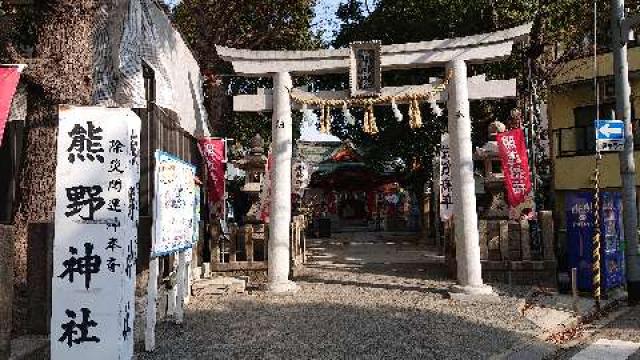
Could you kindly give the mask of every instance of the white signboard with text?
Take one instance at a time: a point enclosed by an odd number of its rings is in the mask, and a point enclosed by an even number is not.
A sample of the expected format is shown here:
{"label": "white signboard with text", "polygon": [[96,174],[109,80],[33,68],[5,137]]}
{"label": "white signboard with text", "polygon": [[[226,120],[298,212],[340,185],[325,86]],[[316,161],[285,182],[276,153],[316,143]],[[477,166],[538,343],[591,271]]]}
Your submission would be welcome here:
{"label": "white signboard with text", "polygon": [[53,256],[51,335],[51,359],[131,359],[133,355],[133,334],[135,310],[135,264],[137,257],[137,236],[140,163],[139,151],[140,135],[140,119],[129,109],[60,106],[57,158],[56,185],[55,236]]}
{"label": "white signboard with text", "polygon": [[170,154],[158,150],[155,155],[156,160],[155,185],[154,226],[154,242],[152,250],[152,256],[161,256],[193,247],[194,233],[197,229],[194,213],[196,205],[196,194],[199,190],[195,182],[196,170],[194,166]]}

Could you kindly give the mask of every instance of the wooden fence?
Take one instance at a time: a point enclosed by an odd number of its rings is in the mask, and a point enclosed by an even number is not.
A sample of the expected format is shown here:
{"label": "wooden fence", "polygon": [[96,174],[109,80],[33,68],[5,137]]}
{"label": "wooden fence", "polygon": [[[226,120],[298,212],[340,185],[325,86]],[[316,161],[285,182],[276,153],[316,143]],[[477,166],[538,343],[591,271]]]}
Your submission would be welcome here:
{"label": "wooden fence", "polygon": [[[210,245],[211,253],[211,271],[216,272],[247,271],[266,271],[268,267],[268,250],[269,232],[268,225],[255,225],[249,224],[241,227],[230,226],[227,236],[220,236],[220,230],[218,226],[211,226],[211,241]],[[298,266],[304,264],[306,247],[305,239],[306,219],[303,215],[292,217],[290,244],[292,266]]]}

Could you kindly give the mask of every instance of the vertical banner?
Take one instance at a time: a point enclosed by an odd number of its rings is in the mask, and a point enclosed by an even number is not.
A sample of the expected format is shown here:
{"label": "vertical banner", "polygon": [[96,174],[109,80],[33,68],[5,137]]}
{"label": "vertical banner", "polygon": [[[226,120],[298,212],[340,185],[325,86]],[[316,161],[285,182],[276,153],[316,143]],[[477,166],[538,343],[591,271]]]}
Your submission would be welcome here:
{"label": "vertical banner", "polygon": [[208,202],[211,206],[213,214],[218,215],[221,219],[223,216],[222,212],[225,192],[225,165],[226,153],[225,140],[218,138],[204,138],[199,140],[198,146],[202,156],[205,161],[207,170],[207,175]]}
{"label": "vertical banner", "polygon": [[195,227],[194,211],[196,198],[197,186],[195,181],[196,169],[193,165],[165,152],[157,150],[155,154],[156,165],[155,174],[155,181],[154,228],[154,242],[152,246],[152,256],[156,257],[165,255],[192,247],[193,243]]}
{"label": "vertical banner", "polygon": [[497,134],[498,149],[503,171],[508,204],[513,208],[524,202],[528,197],[532,189],[528,159],[527,149],[522,128],[518,128]]}
{"label": "vertical banner", "polygon": [[622,220],[622,193],[604,192],[601,195],[601,230],[602,252],[601,261],[602,285],[604,289],[609,289],[625,285],[624,264],[624,238]]}
{"label": "vertical banner", "polygon": [[[593,205],[593,192],[568,192],[565,197],[565,207],[567,223],[568,251],[568,264],[570,268],[577,268],[578,272],[577,286],[582,291],[592,291],[593,287],[592,271],[593,257],[592,251],[593,247],[594,220]],[[625,283],[624,270],[624,237],[622,223],[622,199],[620,193],[608,192],[602,192],[600,212],[601,222],[601,279],[602,289],[607,290],[621,286]]]}
{"label": "vertical banner", "polygon": [[62,105],[59,111],[60,119],[58,137],[56,181],[55,236],[53,256],[51,335],[51,359],[131,359],[133,355],[133,334],[135,310],[135,265],[137,254],[138,199],[140,159],[139,154],[140,119],[128,109],[89,107],[72,107]]}
{"label": "vertical banner", "polygon": [[447,221],[451,219],[453,215],[453,189],[451,179],[452,174],[451,171],[451,162],[449,142],[449,133],[443,133],[441,137],[440,156],[439,186],[440,217],[442,221]]}
{"label": "vertical banner", "polygon": [[20,68],[12,66],[13,67],[0,67],[0,145],[2,145],[3,136],[6,123],[11,108],[12,100],[18,84],[20,76]]}

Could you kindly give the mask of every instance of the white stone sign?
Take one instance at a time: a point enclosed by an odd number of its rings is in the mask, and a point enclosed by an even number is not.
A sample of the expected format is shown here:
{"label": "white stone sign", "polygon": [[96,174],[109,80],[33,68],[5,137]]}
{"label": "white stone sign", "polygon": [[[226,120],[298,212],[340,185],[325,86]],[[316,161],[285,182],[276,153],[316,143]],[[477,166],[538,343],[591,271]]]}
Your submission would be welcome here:
{"label": "white stone sign", "polygon": [[58,139],[56,181],[55,237],[53,255],[51,336],[51,359],[131,359],[133,355],[133,334],[135,310],[135,284],[137,248],[140,119],[129,109],[90,107],[72,107],[62,105],[59,112],[60,117]]}
{"label": "white stone sign", "polygon": [[194,166],[170,154],[158,150],[155,155],[156,160],[155,185],[154,226],[154,242],[151,255],[155,257],[165,255],[192,247],[194,238],[194,233],[197,229],[194,216],[197,187],[195,180],[195,174],[196,170]]}
{"label": "white stone sign", "polygon": [[440,217],[443,221],[447,221],[451,219],[453,215],[453,188],[451,180],[451,173],[452,175],[449,141],[449,133],[444,133],[441,137],[440,157],[439,155],[440,163],[439,162],[440,175],[440,189],[439,193],[440,213]]}

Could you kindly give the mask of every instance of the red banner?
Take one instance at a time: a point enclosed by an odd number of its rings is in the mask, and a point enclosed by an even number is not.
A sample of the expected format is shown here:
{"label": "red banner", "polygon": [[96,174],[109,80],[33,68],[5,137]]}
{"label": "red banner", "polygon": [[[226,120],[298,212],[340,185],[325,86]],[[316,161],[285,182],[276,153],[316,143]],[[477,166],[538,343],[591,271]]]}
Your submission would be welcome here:
{"label": "red banner", "polygon": [[525,201],[532,189],[529,168],[527,150],[524,137],[524,131],[519,128],[497,134],[497,140],[499,151],[499,155],[501,159],[508,204],[512,207],[516,207]]}
{"label": "red banner", "polygon": [[[203,138],[199,140],[198,144],[200,152],[206,164],[207,172],[207,186],[208,202],[213,206],[218,204],[221,206],[224,198],[225,188],[225,168],[224,164],[225,158],[225,143],[224,139]],[[214,214],[218,214],[219,212],[215,206],[212,210]]]}
{"label": "red banner", "polygon": [[12,100],[18,84],[20,76],[20,70],[16,67],[0,67],[0,146],[2,143],[5,126],[11,107]]}

